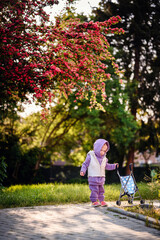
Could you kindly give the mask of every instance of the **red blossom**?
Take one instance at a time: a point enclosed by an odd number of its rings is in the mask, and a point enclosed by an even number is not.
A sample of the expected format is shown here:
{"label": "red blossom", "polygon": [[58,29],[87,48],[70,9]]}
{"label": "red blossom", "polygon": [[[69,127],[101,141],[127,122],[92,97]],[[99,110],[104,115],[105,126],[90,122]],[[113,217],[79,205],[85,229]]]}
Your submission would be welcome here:
{"label": "red blossom", "polygon": [[[41,101],[44,107],[48,100],[50,103],[54,97],[61,92],[67,97],[70,94],[76,90],[76,99],[82,99],[88,96],[88,91],[91,91],[93,95],[90,103],[94,105],[97,92],[101,91],[103,99],[106,97],[105,93],[104,84],[105,80],[110,78],[110,74],[107,73],[107,68],[102,62],[107,59],[111,62],[117,74],[120,72],[114,58],[109,51],[109,44],[104,34],[112,33],[113,34],[120,34],[124,32],[122,28],[111,28],[111,25],[118,23],[121,19],[119,16],[113,17],[104,22],[88,22],[82,23],[77,19],[73,19],[63,22],[58,18],[55,26],[47,24],[49,17],[44,11],[44,7],[48,5],[58,4],[58,1],[52,0],[53,1],[45,0],[41,1],[35,0],[9,0],[10,5],[6,3],[9,1],[1,1],[0,6],[0,10],[3,15],[3,20],[0,29],[0,48],[1,54],[0,58],[1,80],[0,85],[2,94],[7,100],[7,94],[18,97],[22,100],[27,97],[27,93],[33,93],[33,97]],[[36,18],[37,14],[41,22],[38,24]],[[72,0],[67,1],[72,3]]]}

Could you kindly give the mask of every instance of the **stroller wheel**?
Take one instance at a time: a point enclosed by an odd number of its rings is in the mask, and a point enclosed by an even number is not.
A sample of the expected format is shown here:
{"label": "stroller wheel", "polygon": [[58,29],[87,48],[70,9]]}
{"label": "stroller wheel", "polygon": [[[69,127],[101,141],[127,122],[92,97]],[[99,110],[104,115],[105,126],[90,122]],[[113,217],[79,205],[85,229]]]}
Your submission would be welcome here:
{"label": "stroller wheel", "polygon": [[119,207],[121,205],[121,201],[117,200],[119,201],[116,201],[116,203]]}
{"label": "stroller wheel", "polygon": [[140,204],[144,204],[145,202],[145,200],[141,199]]}

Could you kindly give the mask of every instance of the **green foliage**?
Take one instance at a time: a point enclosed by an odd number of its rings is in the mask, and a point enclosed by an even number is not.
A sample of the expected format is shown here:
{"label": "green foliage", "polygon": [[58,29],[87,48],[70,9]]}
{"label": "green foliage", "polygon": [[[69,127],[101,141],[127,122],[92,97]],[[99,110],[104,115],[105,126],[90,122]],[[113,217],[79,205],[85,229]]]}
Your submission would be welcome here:
{"label": "green foliage", "polygon": [[[37,148],[34,144],[30,144],[31,140],[35,134],[32,130],[25,126],[23,130],[18,126],[20,126],[19,117],[14,113],[5,118],[3,118],[3,121],[0,128],[0,158],[2,159],[4,158],[7,165],[7,170],[6,177],[4,180],[4,184],[7,185],[18,183],[30,183],[33,178],[35,171],[35,167],[36,163],[39,159],[39,155],[43,153],[43,149]],[[5,163],[4,162],[3,160],[1,164]],[[29,144],[31,146],[27,147]]]}
{"label": "green foliage", "polygon": [[158,196],[159,199],[160,195],[160,170],[158,167],[156,170],[154,169],[151,170],[151,177],[149,177],[146,179],[151,181],[149,183],[148,181],[148,186],[149,186],[152,192],[156,192]]}
{"label": "green foliage", "polygon": [[[118,79],[114,79],[113,81],[107,81],[106,84],[107,99],[105,104],[106,112],[104,112],[94,109],[90,110],[88,101],[85,100],[74,102],[75,98],[73,94],[68,100],[61,98],[58,104],[51,108],[46,121],[41,119],[41,113],[36,113],[31,115],[20,121],[10,119],[13,123],[10,132],[7,136],[10,141],[6,141],[6,135],[3,141],[3,145],[5,145],[7,161],[9,167],[8,180],[7,184],[16,183],[30,183],[35,181],[36,177],[36,173],[40,164],[47,167],[52,163],[58,160],[64,161],[68,164],[71,164],[77,166],[81,165],[85,158],[88,151],[93,148],[93,143],[97,138],[102,137],[108,139],[111,144],[110,162],[118,162],[122,163],[129,144],[134,137],[137,126],[131,115],[126,111],[127,95],[124,90]],[[10,148],[10,152],[6,150]]]}
{"label": "green foliage", "polygon": [[[51,108],[48,116],[47,117],[47,121],[42,121],[41,118],[40,113],[34,114],[23,120],[22,124],[20,124],[21,131],[24,132],[24,129],[30,129],[30,131],[34,133],[30,140],[29,144],[24,144],[23,147],[28,148],[33,145],[43,150],[43,154],[41,156],[40,160],[41,164],[45,165],[49,165],[57,160],[66,161],[73,164],[77,164],[84,160],[84,154],[85,156],[84,150],[81,145],[81,139],[83,136],[83,132],[84,124],[80,122],[84,119],[86,114],[86,110],[82,109],[73,109],[71,105],[67,101],[62,98],[60,101],[60,103]],[[26,140],[28,137],[26,134]],[[76,157],[77,153],[79,156]],[[79,159],[82,158],[83,160]]]}
{"label": "green foliage", "polygon": [[[160,115],[159,101],[160,95],[160,80],[159,82],[160,70],[158,63],[160,58],[159,43],[159,38],[157,38],[157,33],[160,29],[159,19],[160,1],[149,0],[137,1],[139,0],[131,1],[129,0],[125,1],[117,0],[119,1],[101,0],[98,8],[93,10],[94,15],[91,17],[95,21],[105,21],[111,16],[118,15],[123,19],[119,25],[121,27],[125,30],[125,34],[117,38],[117,36],[108,36],[108,40],[115,49],[114,55],[122,69],[124,69],[124,85],[128,97],[127,110],[132,114],[134,119],[136,119],[139,126],[134,128],[133,133],[129,132],[126,141],[124,140],[128,129],[123,126],[115,130],[116,136],[121,137],[121,132],[124,137],[122,140],[123,145],[123,140],[128,144],[128,139],[130,142],[130,151],[138,150],[143,152],[147,150],[151,152],[156,151],[158,157],[160,146],[160,135],[159,131]],[[123,119],[129,122],[129,117],[128,119],[124,117]]]}
{"label": "green foliage", "polygon": [[[3,188],[0,192],[0,208],[15,207],[33,206],[42,205],[58,204],[77,203],[82,203],[89,202],[90,191],[88,184],[58,184],[49,184],[27,185],[19,185],[11,186],[7,188]],[[120,191],[120,184],[114,184],[110,185],[105,185],[105,201],[115,201],[118,199]],[[152,200],[158,197],[156,192],[151,191],[151,189],[148,185],[144,183],[137,184],[142,195],[143,199],[148,199]]]}
{"label": "green foliage", "polygon": [[141,123],[141,127],[139,133],[139,141],[137,145],[138,145],[139,151],[143,153],[148,152],[151,154],[156,151],[157,158],[160,152],[160,123],[157,118],[154,122],[150,119],[149,118],[147,122],[143,122]]}
{"label": "green foliage", "polygon": [[6,118],[6,119],[2,125],[1,124],[0,133],[0,158],[5,158],[5,161],[7,165],[7,179],[9,175],[11,178],[16,175],[16,171],[13,171],[19,166],[21,158],[21,149],[20,147],[18,135],[15,133],[14,128],[14,122],[16,122],[12,119]]}
{"label": "green foliage", "polygon": [[36,166],[37,161],[39,161],[39,158],[42,154],[43,156],[43,151],[39,148],[35,147],[31,147],[33,148],[27,150],[22,156],[21,164],[19,168],[18,177],[18,182],[25,184],[30,183],[33,181],[34,181],[34,177],[36,172],[35,166]]}
{"label": "green foliage", "polygon": [[[122,84],[120,84],[118,79],[114,79],[114,81],[110,81],[106,82],[106,93],[108,97],[106,112],[110,114],[111,121],[110,118],[108,124],[106,125],[113,124],[111,131],[111,140],[118,145],[119,150],[120,152],[122,147],[126,152],[130,143],[134,140],[135,140],[135,135],[138,128],[138,125],[131,114],[127,111],[129,98],[127,93]],[[108,117],[107,115],[106,122]]]}

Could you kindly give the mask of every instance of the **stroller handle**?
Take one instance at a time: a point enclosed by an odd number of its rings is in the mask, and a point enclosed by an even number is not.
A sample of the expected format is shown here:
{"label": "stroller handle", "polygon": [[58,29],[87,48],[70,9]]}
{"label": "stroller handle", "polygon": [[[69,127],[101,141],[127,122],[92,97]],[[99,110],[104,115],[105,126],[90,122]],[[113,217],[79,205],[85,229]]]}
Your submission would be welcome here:
{"label": "stroller handle", "polygon": [[134,164],[130,163],[129,166],[130,171],[132,171],[132,165]]}
{"label": "stroller handle", "polygon": [[[134,164],[130,163],[129,166],[130,171],[132,171],[132,165]],[[119,166],[116,165],[116,170],[118,170]]]}
{"label": "stroller handle", "polygon": [[120,178],[119,168],[120,167],[116,165],[116,170],[119,177]]}

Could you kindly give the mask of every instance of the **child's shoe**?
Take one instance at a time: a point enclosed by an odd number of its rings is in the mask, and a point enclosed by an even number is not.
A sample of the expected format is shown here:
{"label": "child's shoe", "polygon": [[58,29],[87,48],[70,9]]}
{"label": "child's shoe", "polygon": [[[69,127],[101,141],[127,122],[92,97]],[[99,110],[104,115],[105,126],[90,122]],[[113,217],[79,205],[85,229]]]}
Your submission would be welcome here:
{"label": "child's shoe", "polygon": [[104,201],[102,201],[101,204],[102,207],[107,207],[107,203]]}
{"label": "child's shoe", "polygon": [[97,207],[101,205],[98,201],[97,202],[93,202],[92,205],[92,206]]}

